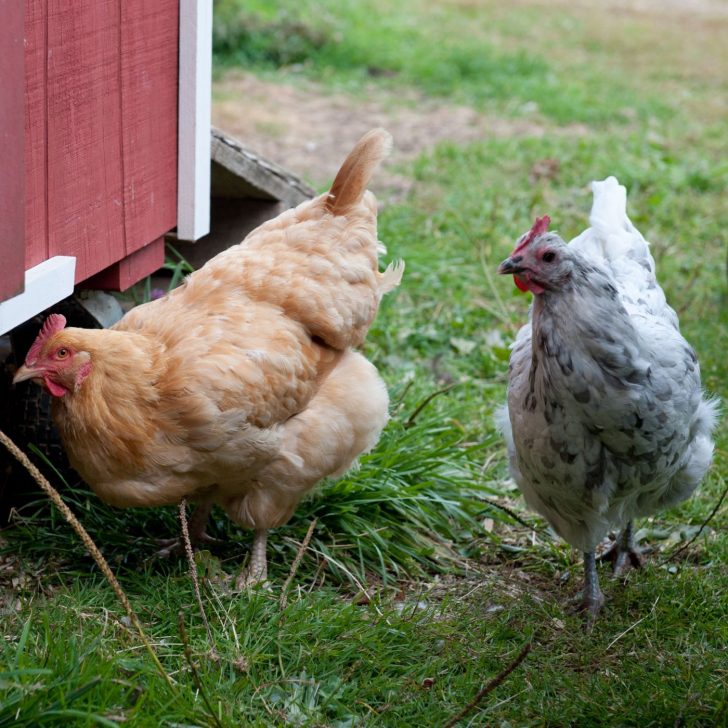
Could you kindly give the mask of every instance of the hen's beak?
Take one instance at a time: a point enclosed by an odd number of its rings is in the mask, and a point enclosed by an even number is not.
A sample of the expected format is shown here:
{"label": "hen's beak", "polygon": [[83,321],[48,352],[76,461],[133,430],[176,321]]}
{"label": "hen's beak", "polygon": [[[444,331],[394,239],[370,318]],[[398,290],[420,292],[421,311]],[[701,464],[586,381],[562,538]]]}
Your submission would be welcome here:
{"label": "hen's beak", "polygon": [[522,260],[522,256],[515,256],[508,258],[501,263],[497,269],[497,273],[502,274],[517,274],[522,272],[524,268],[519,265]]}
{"label": "hen's beak", "polygon": [[38,379],[42,378],[43,370],[41,369],[36,369],[23,365],[18,369],[13,378],[12,382],[14,385],[27,380],[38,378]]}

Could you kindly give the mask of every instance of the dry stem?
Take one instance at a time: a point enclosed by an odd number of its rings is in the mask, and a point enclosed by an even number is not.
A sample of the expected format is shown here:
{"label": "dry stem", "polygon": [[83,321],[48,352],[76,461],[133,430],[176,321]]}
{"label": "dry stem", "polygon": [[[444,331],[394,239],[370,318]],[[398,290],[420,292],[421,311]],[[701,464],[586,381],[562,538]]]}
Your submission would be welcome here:
{"label": "dry stem", "polygon": [[223,724],[213,708],[208,697],[203,683],[193,658],[193,654],[190,646],[185,627],[183,614],[180,610],[178,613],[178,628],[183,647],[183,653],[190,670],[197,689],[199,692],[211,717],[218,728],[224,728]]}
{"label": "dry stem", "polygon": [[206,631],[210,648],[210,656],[214,661],[219,659],[216,649],[211,629],[205,611],[201,595],[199,580],[195,563],[186,515],[186,499],[182,499],[179,505],[179,512],[184,546],[188,562],[195,595]]}
{"label": "dry stem", "polygon": [[281,610],[285,609],[287,602],[287,591],[294,577],[304,553],[307,548],[310,541],[318,519],[314,518],[311,522],[304,538],[294,559],[288,576],[282,587],[279,605]]}
{"label": "dry stem", "polygon": [[159,672],[174,691],[174,684],[162,665],[127,597],[105,559],[85,529],[62,499],[60,495],[38,469],[4,432],[0,431],[0,441],[16,459],[20,462],[60,511],[76,532],[104,575],[122,604],[131,622],[136,629],[142,642]]}

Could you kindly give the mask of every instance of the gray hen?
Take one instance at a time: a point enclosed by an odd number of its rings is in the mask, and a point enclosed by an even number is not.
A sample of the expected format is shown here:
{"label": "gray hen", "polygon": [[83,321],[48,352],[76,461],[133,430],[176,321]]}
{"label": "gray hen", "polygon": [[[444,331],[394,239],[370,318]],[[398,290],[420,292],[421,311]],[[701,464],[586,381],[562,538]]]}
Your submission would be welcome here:
{"label": "gray hen", "polygon": [[596,575],[594,549],[614,526],[623,529],[611,553],[616,571],[641,563],[632,538],[632,519],[657,512],[690,497],[710,466],[713,449],[711,434],[717,415],[717,405],[702,395],[699,367],[694,351],[679,332],[678,320],[656,281],[654,261],[645,240],[626,215],[626,189],[611,177],[592,184],[594,199],[589,229],[568,244],[548,231],[549,217],[542,218],[519,240],[511,256],[500,265],[498,273],[513,274],[519,288],[535,294],[529,323],[520,329],[510,357],[508,404],[499,414],[499,423],[507,441],[511,472],[530,507],[542,514],[562,538],[585,553],[585,579],[582,605],[592,620],[605,602]]}

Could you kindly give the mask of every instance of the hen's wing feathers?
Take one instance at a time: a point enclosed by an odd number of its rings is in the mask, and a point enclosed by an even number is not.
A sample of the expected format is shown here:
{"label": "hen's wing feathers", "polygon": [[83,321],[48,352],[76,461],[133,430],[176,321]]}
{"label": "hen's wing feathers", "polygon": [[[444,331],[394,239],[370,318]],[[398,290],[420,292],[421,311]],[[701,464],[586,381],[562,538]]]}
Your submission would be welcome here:
{"label": "hen's wing feathers", "polygon": [[284,315],[281,310],[273,305],[248,301],[241,295],[228,295],[223,286],[206,292],[199,286],[194,286],[185,291],[174,291],[164,299],[134,309],[117,325],[118,329],[135,331],[162,345],[163,349],[159,356],[159,366],[164,372],[157,385],[169,401],[171,410],[179,409],[179,416],[197,416],[190,393],[201,394],[209,404],[208,419],[214,420],[216,413],[237,410],[244,411],[251,425],[267,427],[284,420],[302,409],[314,394],[321,369],[334,354],[315,343],[301,326]]}

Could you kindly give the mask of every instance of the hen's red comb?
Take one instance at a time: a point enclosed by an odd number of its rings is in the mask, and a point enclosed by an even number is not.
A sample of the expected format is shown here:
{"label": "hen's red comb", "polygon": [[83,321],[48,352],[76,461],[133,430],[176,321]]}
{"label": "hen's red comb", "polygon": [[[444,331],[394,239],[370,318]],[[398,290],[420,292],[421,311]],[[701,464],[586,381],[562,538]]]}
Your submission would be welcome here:
{"label": "hen's red comb", "polygon": [[66,320],[64,316],[60,314],[51,314],[45,321],[36,339],[26,355],[26,365],[32,366],[36,363],[45,342],[48,338],[64,329],[66,325]]}
{"label": "hen's red comb", "polygon": [[511,255],[517,254],[525,248],[532,240],[548,231],[548,229],[550,222],[550,217],[546,215],[537,219],[531,229],[513,251]]}

